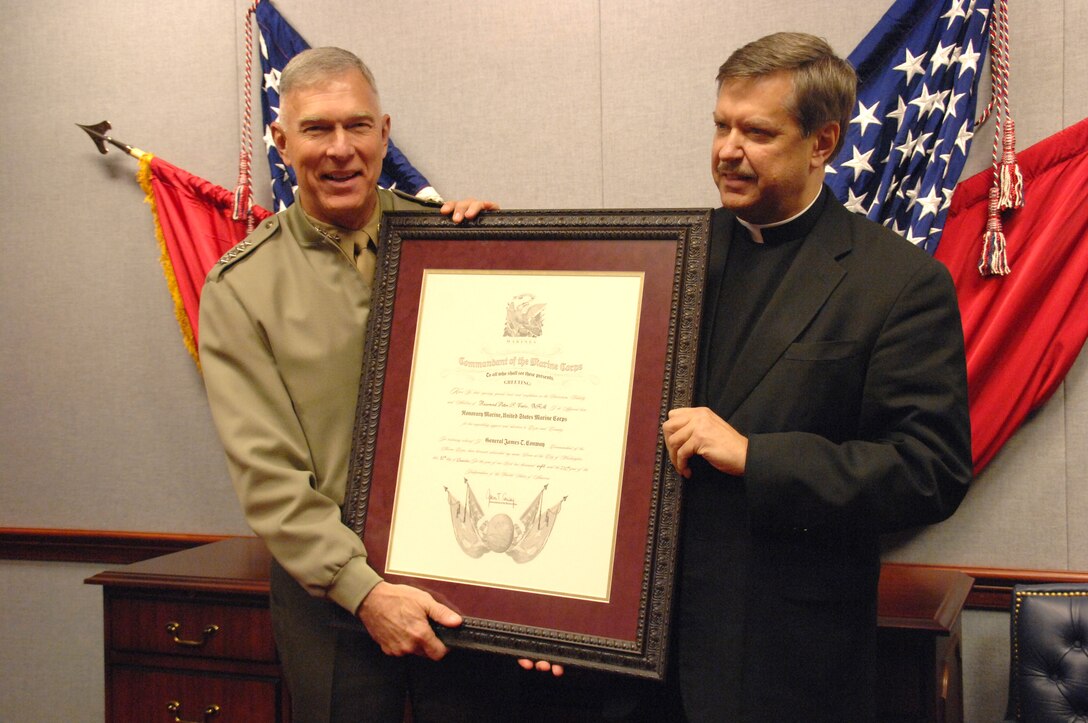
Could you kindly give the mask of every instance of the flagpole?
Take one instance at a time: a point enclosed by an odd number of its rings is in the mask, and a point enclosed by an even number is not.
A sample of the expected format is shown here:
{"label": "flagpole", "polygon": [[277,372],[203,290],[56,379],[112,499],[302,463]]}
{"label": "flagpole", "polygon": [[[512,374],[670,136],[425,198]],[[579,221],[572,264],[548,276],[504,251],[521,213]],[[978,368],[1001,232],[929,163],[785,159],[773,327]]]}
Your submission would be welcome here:
{"label": "flagpole", "polygon": [[93,125],[75,124],[84,130],[92,139],[101,154],[108,154],[107,143],[112,145],[122,150],[132,156],[139,159],[148,154],[140,149],[117,140],[105,134],[112,128],[108,120],[103,121]]}

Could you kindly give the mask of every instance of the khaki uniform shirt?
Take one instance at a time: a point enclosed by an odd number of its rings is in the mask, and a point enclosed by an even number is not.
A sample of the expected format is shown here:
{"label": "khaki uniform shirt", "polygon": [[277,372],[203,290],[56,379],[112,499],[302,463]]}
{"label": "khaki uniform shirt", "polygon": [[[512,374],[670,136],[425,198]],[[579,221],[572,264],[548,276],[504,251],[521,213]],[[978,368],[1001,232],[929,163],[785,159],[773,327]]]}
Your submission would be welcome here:
{"label": "khaki uniform shirt", "polygon": [[[297,204],[266,220],[212,269],[202,291],[199,326],[199,351],[211,412],[226,452],[230,473],[248,523],[268,546],[273,556],[311,595],[329,598],[353,614],[381,577],[368,565],[361,538],[341,522],[341,507],[345,495],[371,292],[373,262],[356,265],[347,243],[313,224]],[[379,189],[379,210],[434,210],[435,206],[400,194]]]}

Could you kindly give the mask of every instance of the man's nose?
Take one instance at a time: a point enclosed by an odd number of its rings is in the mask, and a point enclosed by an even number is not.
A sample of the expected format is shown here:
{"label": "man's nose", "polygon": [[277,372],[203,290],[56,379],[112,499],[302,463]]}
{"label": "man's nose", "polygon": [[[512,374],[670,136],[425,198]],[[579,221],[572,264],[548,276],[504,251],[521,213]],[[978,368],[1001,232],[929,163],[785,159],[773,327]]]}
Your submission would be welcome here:
{"label": "man's nose", "polygon": [[718,156],[719,160],[733,160],[741,157],[743,154],[739,136],[733,131],[719,139]]}
{"label": "man's nose", "polygon": [[336,127],[333,132],[328,146],[326,152],[330,157],[343,158],[350,156],[353,151],[347,131],[341,127]]}

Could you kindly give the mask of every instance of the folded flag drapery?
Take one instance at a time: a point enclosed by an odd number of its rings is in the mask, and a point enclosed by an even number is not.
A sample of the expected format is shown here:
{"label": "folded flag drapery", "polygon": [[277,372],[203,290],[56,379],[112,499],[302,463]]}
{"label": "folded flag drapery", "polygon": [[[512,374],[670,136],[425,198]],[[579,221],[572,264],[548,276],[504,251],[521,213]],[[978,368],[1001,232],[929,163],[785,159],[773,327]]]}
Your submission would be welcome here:
{"label": "folded flag drapery", "polygon": [[[174,303],[175,313],[186,347],[199,367],[197,351],[199,297],[207,274],[214,264],[247,234],[246,219],[235,220],[232,216],[234,195],[226,189],[187,172],[146,152],[139,159],[138,179],[146,195],[145,200],[151,206],[160,253],[160,261]],[[258,221],[268,216],[271,212],[254,205],[251,212]]]}
{"label": "folded flag drapery", "polygon": [[936,257],[949,267],[956,285],[966,342],[975,472],[981,471],[1025,420],[1052,396],[1077,358],[1088,337],[1088,118],[1018,153],[1018,161],[1025,193],[1031,202],[1003,219],[1007,261],[1017,272],[1004,276],[981,276],[977,268],[979,240],[988,223],[993,174],[988,170],[958,184]]}
{"label": "folded flag drapery", "polygon": [[[975,470],[979,473],[1026,418],[1052,395],[1072,365],[1085,342],[1088,314],[1072,314],[1073,304],[1087,301],[1088,230],[1083,223],[1088,185],[1082,149],[1088,144],[1083,122],[1017,155],[1008,98],[1009,44],[1006,0],[897,0],[849,56],[859,75],[857,108],[846,131],[844,150],[829,170],[827,183],[848,208],[888,226],[945,263],[953,274],[964,323]],[[994,118],[993,167],[957,185],[977,123]],[[991,99],[978,121],[974,120],[978,83],[988,53],[990,57]]]}

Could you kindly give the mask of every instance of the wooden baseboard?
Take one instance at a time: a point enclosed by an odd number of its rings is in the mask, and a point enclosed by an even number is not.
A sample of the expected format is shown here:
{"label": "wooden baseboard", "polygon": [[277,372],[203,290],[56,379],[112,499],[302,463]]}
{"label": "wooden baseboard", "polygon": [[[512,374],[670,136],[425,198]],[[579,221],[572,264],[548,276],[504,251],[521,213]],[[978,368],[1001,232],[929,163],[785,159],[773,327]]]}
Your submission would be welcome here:
{"label": "wooden baseboard", "polygon": [[91,530],[13,528],[0,528],[0,560],[26,560],[56,562],[76,562],[102,564],[127,564],[191,548],[231,537],[222,535],[201,535]]}
{"label": "wooden baseboard", "polygon": [[[222,535],[200,535],[92,530],[0,528],[0,560],[24,560],[110,564],[128,564],[233,537]],[[943,565],[910,565],[914,567],[962,571],[975,579],[965,607],[980,610],[1009,610],[1013,587],[1018,584],[1075,583],[1088,583],[1088,572]]]}

